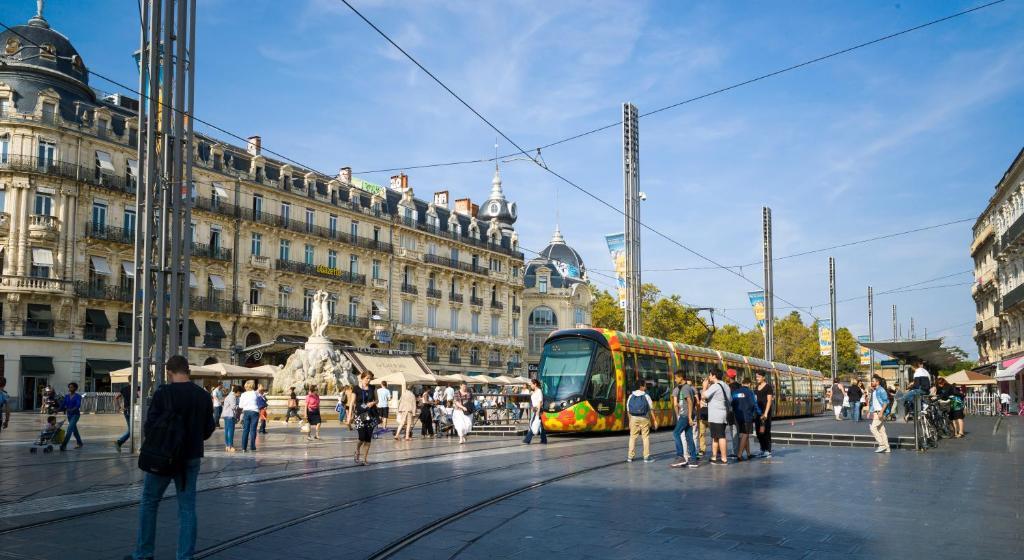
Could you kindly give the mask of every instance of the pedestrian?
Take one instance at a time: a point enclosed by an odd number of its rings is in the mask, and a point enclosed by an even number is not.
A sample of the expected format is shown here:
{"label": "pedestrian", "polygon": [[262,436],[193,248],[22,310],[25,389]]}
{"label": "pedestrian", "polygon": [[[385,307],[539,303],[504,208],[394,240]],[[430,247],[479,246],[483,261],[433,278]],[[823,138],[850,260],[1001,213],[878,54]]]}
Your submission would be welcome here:
{"label": "pedestrian", "polygon": [[[736,447],[736,458],[738,462],[752,459],[749,440],[754,428],[754,420],[760,416],[760,410],[757,405],[756,396],[749,386],[749,380],[742,383],[734,381],[730,384],[731,402],[738,439]],[[743,457],[746,450],[746,458]]]}
{"label": "pedestrian", "polygon": [[389,407],[391,396],[391,392],[386,381],[381,381],[381,385],[376,391],[377,408],[382,430],[386,431],[387,427],[389,412]]}
{"label": "pedestrian", "polygon": [[307,434],[307,441],[320,440],[320,428],[322,421],[320,409],[320,398],[317,385],[309,385],[305,401],[307,421],[309,425],[309,431]]}
{"label": "pedestrian", "polygon": [[376,392],[370,388],[369,384],[373,377],[372,373],[366,371],[359,375],[359,387],[354,390],[355,404],[353,408],[355,415],[354,424],[358,433],[358,440],[354,460],[356,465],[368,465],[368,455],[374,433],[378,420],[378,415],[376,397]]}
{"label": "pedestrian", "polygon": [[936,384],[936,396],[944,406],[948,408],[949,417],[953,428],[954,438],[959,438],[963,437],[964,415],[964,408],[962,394],[957,389],[955,385],[950,383],[943,377],[938,377]]}
{"label": "pedestrian", "polygon": [[0,375],[0,411],[3,415],[2,423],[0,421],[0,433],[8,428],[10,417],[9,395],[6,391],[6,378]]}
{"label": "pedestrian", "polygon": [[530,379],[530,412],[529,417],[530,421],[524,438],[523,443],[530,444],[534,435],[539,435],[541,444],[547,444],[547,436],[544,430],[543,421],[541,416],[543,404],[543,393],[540,382],[536,379]]}
{"label": "pedestrian", "polygon": [[459,443],[463,445],[466,441],[466,437],[472,429],[472,415],[475,411],[475,406],[472,395],[468,390],[468,384],[462,383],[458,392],[454,393],[452,420],[455,429],[459,437]]}
{"label": "pedestrian", "polygon": [[714,465],[727,465],[727,442],[726,438],[727,410],[730,404],[730,393],[727,386],[720,379],[722,372],[716,368],[711,370],[702,387],[702,398],[707,401],[708,411],[708,420],[711,442],[711,456],[710,463]]}
{"label": "pedestrian", "polygon": [[836,379],[829,390],[829,397],[834,413],[835,421],[842,421],[843,405],[846,398],[846,391],[842,384]]}
{"label": "pedestrian", "polygon": [[[738,457],[737,452],[739,444],[739,436],[732,407],[730,405],[727,409],[727,428],[726,439],[729,447],[728,458],[733,459]],[[737,385],[737,371],[732,368],[728,368],[725,373],[725,379],[723,380],[729,388],[731,397],[732,385]]]}
{"label": "pedestrian", "polygon": [[889,441],[885,427],[885,412],[886,408],[889,403],[889,396],[884,379],[877,374],[872,377],[871,384],[871,393],[869,405],[869,414],[871,418],[870,430],[876,441],[877,445],[875,449],[875,453],[891,453]]}
{"label": "pedestrian", "polygon": [[78,388],[78,384],[74,382],[68,384],[68,393],[64,397],[60,408],[65,412],[68,421],[68,425],[65,429],[65,437],[60,446],[60,451],[64,452],[73,435],[76,441],[75,449],[79,449],[84,445],[77,426],[81,415],[80,409],[82,404],[82,396],[77,392]]}
{"label": "pedestrian", "polygon": [[353,423],[355,417],[356,399],[356,395],[355,390],[350,386],[345,387],[346,403],[346,425],[351,432]]}
{"label": "pedestrian", "polygon": [[636,385],[636,389],[627,398],[627,403],[628,424],[630,432],[626,462],[634,462],[637,437],[641,437],[643,445],[643,459],[645,463],[654,462],[650,454],[649,434],[652,428],[657,430],[657,420],[653,413],[653,403],[647,392],[647,384],[645,380],[639,380]]}
{"label": "pedestrian", "polygon": [[433,410],[434,402],[430,391],[425,388],[420,398],[420,405],[419,418],[421,426],[421,436],[433,438],[435,436],[433,420]]}
{"label": "pedestrian", "polygon": [[405,430],[405,440],[409,440],[413,439],[411,433],[414,422],[417,405],[415,395],[410,387],[404,387],[399,398],[399,404],[397,414],[397,426],[394,439],[399,440],[403,427]]}
{"label": "pedestrian", "polygon": [[676,385],[672,392],[672,399],[677,418],[675,428],[673,432],[673,441],[676,449],[677,461],[670,466],[677,468],[686,467],[695,468],[699,467],[699,459],[693,439],[693,426],[696,413],[695,401],[695,389],[689,384],[684,371],[677,371],[675,375]]}
{"label": "pedestrian", "polygon": [[266,434],[267,432],[266,428],[269,414],[268,400],[266,394],[266,388],[260,383],[257,388],[257,400],[259,424],[258,434]]}
{"label": "pedestrian", "polygon": [[210,392],[212,401],[214,422],[218,429],[220,426],[221,418],[223,410],[223,401],[224,395],[221,386],[217,384],[212,386]]}
{"label": "pedestrian", "polygon": [[848,400],[850,407],[850,419],[854,422],[860,422],[863,404],[864,391],[858,378],[852,378],[847,393]]}
{"label": "pedestrian", "polygon": [[255,382],[252,380],[247,380],[244,385],[245,390],[239,398],[238,402],[238,406],[242,411],[242,420],[243,452],[256,451],[256,441],[259,413],[257,401],[257,394],[255,390]]}
{"label": "pedestrian", "polygon": [[225,445],[225,451],[229,453],[237,452],[234,444],[235,427],[241,416],[241,410],[238,405],[239,399],[242,394],[242,388],[237,385],[233,385],[229,393],[222,401],[222,410],[221,415],[223,422]]}
{"label": "pedestrian", "polygon": [[342,391],[338,393],[336,407],[335,409],[338,414],[339,425],[340,423],[343,427],[346,422],[346,408],[347,392],[351,387],[345,386]]}
{"label": "pedestrian", "polygon": [[1012,403],[1012,398],[1006,390],[1001,391],[999,396],[1001,412],[1003,416],[1010,416],[1010,406]]}
{"label": "pedestrian", "polygon": [[149,407],[144,431],[148,433],[152,425],[162,419],[165,411],[172,410],[176,413],[181,431],[179,458],[180,464],[178,473],[171,475],[159,475],[147,472],[144,479],[139,509],[138,528],[135,550],[132,556],[135,560],[150,559],[154,557],[156,527],[159,504],[166,489],[173,481],[175,485],[179,524],[177,559],[193,559],[197,537],[198,521],[196,515],[196,490],[205,440],[213,434],[215,427],[211,400],[207,392],[190,380],[189,364],[184,357],[176,355],[167,360],[166,370],[171,382],[158,387],[152,398],[152,403]]}
{"label": "pedestrian", "polygon": [[289,387],[289,398],[287,402],[287,408],[285,422],[289,423],[291,418],[294,417],[299,420],[301,425],[302,419],[298,412],[299,408],[297,395],[294,387]]}
{"label": "pedestrian", "polygon": [[456,391],[453,387],[449,385],[444,389],[443,393],[443,397],[444,403],[446,403],[448,407],[451,407],[454,400]]}
{"label": "pedestrian", "polygon": [[708,437],[709,427],[708,422],[709,414],[707,405],[707,401],[703,399],[701,392],[697,392],[698,414],[697,427],[698,425],[698,453],[697,457],[698,461],[705,455],[708,454]]}
{"label": "pedestrian", "polygon": [[125,433],[120,436],[115,442],[116,449],[120,452],[124,443],[131,437],[131,425],[130,414],[132,403],[131,389],[130,384],[124,384],[119,390],[115,398],[116,405],[122,412],[125,419],[127,428]]}
{"label": "pedestrian", "polygon": [[755,372],[755,391],[758,407],[761,412],[755,422],[755,427],[760,448],[759,458],[770,458],[772,453],[771,429],[772,417],[774,410],[774,395],[772,384],[768,382],[766,373],[760,370]]}

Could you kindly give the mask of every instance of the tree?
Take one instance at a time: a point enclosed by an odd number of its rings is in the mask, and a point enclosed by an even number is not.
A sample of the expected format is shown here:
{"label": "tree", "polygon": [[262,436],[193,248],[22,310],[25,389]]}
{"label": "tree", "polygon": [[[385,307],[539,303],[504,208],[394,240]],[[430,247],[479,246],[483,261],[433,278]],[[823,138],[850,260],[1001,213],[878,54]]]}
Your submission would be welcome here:
{"label": "tree", "polygon": [[619,306],[616,298],[606,291],[600,290],[595,286],[592,285],[592,290],[595,295],[592,311],[592,322],[594,327],[603,328],[614,330],[622,330],[624,326],[624,317],[622,309]]}
{"label": "tree", "polygon": [[722,326],[715,331],[711,345],[715,349],[754,357],[763,358],[764,354],[764,340],[760,330],[756,329],[744,332],[737,326],[732,324]]}

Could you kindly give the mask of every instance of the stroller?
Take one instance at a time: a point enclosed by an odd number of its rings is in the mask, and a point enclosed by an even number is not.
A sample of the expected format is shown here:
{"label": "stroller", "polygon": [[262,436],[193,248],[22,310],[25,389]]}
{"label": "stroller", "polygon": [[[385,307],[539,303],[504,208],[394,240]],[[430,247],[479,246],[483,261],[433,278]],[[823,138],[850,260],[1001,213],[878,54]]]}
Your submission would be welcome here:
{"label": "stroller", "polygon": [[454,434],[454,426],[451,414],[452,409],[450,408],[438,405],[434,407],[433,414],[437,438],[443,435],[450,437]]}
{"label": "stroller", "polygon": [[30,453],[36,453],[41,448],[44,453],[52,453],[54,445],[58,445],[63,442],[65,436],[63,428],[64,421],[62,420],[55,423],[52,428],[48,425],[44,427],[39,436],[30,449]]}

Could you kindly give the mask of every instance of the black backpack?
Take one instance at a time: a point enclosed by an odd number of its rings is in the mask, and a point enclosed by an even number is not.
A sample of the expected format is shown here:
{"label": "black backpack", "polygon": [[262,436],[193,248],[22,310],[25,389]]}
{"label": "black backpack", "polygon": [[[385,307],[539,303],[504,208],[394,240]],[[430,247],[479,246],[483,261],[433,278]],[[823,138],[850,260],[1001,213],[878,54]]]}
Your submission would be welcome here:
{"label": "black backpack", "polygon": [[145,434],[138,461],[138,466],[141,470],[158,475],[169,476],[176,474],[182,470],[181,452],[184,444],[185,434],[184,417],[175,409],[169,386],[163,392],[166,402],[162,414],[146,427]]}

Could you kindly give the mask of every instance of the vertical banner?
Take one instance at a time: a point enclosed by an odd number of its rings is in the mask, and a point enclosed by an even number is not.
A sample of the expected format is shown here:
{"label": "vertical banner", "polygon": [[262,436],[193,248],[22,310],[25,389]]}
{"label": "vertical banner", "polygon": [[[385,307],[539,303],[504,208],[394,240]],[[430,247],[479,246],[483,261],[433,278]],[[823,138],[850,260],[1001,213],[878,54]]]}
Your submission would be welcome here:
{"label": "vertical banner", "polygon": [[764,333],[766,320],[765,295],[764,291],[753,291],[748,293],[748,297],[753,310],[754,316],[756,320],[758,328]]}
{"label": "vertical banner", "polygon": [[819,348],[821,356],[831,356],[833,345],[833,332],[830,318],[818,321],[819,339]]}
{"label": "vertical banner", "polygon": [[[870,351],[869,349],[859,344],[858,344],[857,348],[857,352],[859,357],[859,361],[860,365],[865,366],[869,366],[871,362]],[[869,341],[869,336],[863,335],[858,337],[858,342],[865,342]]]}
{"label": "vertical banner", "polygon": [[628,295],[626,287],[626,266],[625,233],[614,234],[606,235],[606,241],[610,254],[612,258],[617,278],[618,296],[619,306],[625,308]]}

